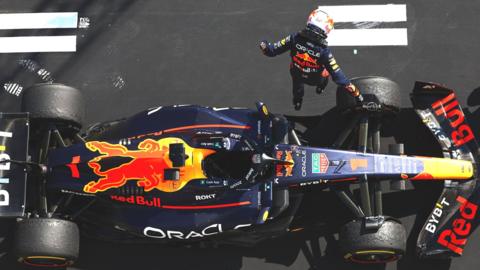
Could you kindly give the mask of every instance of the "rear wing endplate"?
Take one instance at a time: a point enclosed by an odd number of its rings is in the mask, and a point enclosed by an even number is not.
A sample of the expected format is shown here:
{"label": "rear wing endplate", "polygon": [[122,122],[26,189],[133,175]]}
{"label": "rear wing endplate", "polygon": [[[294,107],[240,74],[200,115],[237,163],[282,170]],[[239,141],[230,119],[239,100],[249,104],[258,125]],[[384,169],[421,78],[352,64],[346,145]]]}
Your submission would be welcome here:
{"label": "rear wing endplate", "polygon": [[446,181],[443,191],[420,233],[417,242],[417,251],[421,257],[432,256],[442,256],[461,255],[466,244],[468,237],[479,224],[477,209],[480,202],[480,185],[477,180],[479,147],[471,127],[467,122],[466,118],[453,90],[434,83],[416,82],[411,98],[415,110],[423,122],[432,133],[441,147],[445,158],[467,160],[473,162],[475,174],[473,180],[463,181]]}

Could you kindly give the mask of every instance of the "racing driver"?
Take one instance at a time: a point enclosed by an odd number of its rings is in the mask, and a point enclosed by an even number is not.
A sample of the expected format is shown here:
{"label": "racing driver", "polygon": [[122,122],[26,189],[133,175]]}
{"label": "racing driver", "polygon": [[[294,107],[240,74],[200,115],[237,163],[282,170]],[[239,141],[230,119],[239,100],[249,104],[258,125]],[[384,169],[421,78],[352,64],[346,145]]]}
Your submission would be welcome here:
{"label": "racing driver", "polygon": [[293,104],[296,111],[301,109],[304,93],[304,84],[315,86],[317,94],[322,94],[328,83],[328,77],[331,76],[335,83],[346,90],[356,99],[359,104],[364,100],[358,88],[350,82],[338,65],[327,43],[327,36],[332,29],[334,23],[331,17],[323,11],[317,8],[309,15],[306,26],[303,30],[290,35],[279,41],[272,44],[265,40],[260,42],[260,48],[265,55],[271,57],[281,54],[289,50],[292,61],[290,65],[290,73],[292,78],[293,88]]}

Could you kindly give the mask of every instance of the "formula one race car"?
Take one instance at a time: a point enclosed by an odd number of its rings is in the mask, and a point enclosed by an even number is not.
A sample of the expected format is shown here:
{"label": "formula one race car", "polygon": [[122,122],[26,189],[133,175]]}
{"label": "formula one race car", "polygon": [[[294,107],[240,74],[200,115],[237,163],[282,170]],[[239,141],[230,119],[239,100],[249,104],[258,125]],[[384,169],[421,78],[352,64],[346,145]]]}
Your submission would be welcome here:
{"label": "formula one race car", "polygon": [[[417,82],[411,96],[415,111],[437,140],[444,154],[444,158],[403,155],[402,145],[393,145],[389,154],[380,154],[380,124],[397,110],[395,103],[398,85],[387,79],[379,77],[365,77],[352,80],[362,89],[366,102],[359,108],[346,96],[337,97],[338,106],[353,116],[350,123],[331,148],[319,148],[309,144],[284,116],[271,114],[263,103],[257,103],[257,109],[221,108],[181,105],[152,108],[125,119],[97,124],[80,133],[83,110],[80,92],[74,88],[59,84],[40,84],[25,90],[22,103],[23,113],[0,114],[0,218],[16,218],[11,252],[20,262],[33,266],[68,266],[77,259],[79,250],[79,230],[92,237],[121,242],[178,242],[213,241],[234,243],[251,239],[250,244],[293,230],[303,193],[314,187],[328,187],[352,213],[350,219],[339,231],[338,247],[345,259],[354,262],[381,263],[396,260],[406,252],[406,231],[398,220],[383,214],[380,181],[389,179],[400,186],[405,181],[444,181],[445,188],[418,238],[417,249],[419,256],[460,255],[469,235],[479,223],[476,217],[480,196],[477,174],[478,145],[452,90],[436,84]],[[352,196],[349,188],[353,184],[360,185],[359,199]]]}

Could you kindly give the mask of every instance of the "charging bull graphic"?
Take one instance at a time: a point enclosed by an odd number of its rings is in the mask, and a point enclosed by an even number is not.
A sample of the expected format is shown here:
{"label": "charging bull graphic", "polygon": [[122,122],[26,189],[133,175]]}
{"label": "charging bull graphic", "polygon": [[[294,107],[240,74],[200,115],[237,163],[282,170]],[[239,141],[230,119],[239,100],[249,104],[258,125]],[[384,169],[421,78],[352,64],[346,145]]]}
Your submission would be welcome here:
{"label": "charging bull graphic", "polygon": [[[95,141],[87,142],[86,147],[93,152],[97,151],[101,154],[88,162],[88,166],[93,169],[94,174],[100,177],[97,181],[90,181],[84,188],[84,192],[91,193],[102,192],[112,188],[116,188],[124,186],[129,181],[137,181],[137,186],[143,187],[146,192],[156,189],[166,192],[174,192],[179,190],[185,186],[190,180],[197,179],[206,178],[201,165],[203,159],[216,151],[213,150],[192,148],[182,140],[178,138],[164,138],[159,140],[147,139],[140,142],[137,146],[138,150],[129,150],[126,146],[118,144],[112,144],[107,142]],[[177,144],[182,143],[185,148],[186,157],[184,166],[179,168],[179,179],[173,180],[165,180],[165,169],[173,169],[172,162],[169,158],[169,148],[170,144]],[[101,163],[116,157],[131,158],[131,160],[111,169],[102,169]]]}
{"label": "charging bull graphic", "polygon": [[301,67],[320,68],[320,66],[317,62],[317,59],[316,59],[312,57],[307,53],[301,53],[297,52],[295,56],[292,58],[294,62],[301,66]]}
{"label": "charging bull graphic", "polygon": [[291,164],[284,163],[286,164],[277,164],[276,167],[276,176],[278,177],[282,176],[286,177],[294,175],[292,173],[294,164],[294,160],[292,156],[292,151],[277,151],[276,154],[276,158],[290,163]]}

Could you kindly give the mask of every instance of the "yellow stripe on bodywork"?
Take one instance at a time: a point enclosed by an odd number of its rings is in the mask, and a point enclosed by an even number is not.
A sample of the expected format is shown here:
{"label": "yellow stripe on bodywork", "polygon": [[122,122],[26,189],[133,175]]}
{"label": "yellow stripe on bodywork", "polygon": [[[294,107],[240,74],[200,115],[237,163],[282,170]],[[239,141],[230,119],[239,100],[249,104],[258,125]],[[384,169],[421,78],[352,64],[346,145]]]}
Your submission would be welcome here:
{"label": "yellow stripe on bodywork", "polygon": [[474,178],[474,170],[472,162],[463,160],[458,160],[438,158],[422,158],[424,165],[424,173],[431,175],[431,179],[443,179],[462,180],[466,180]]}

